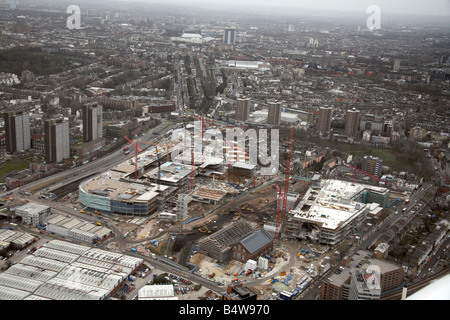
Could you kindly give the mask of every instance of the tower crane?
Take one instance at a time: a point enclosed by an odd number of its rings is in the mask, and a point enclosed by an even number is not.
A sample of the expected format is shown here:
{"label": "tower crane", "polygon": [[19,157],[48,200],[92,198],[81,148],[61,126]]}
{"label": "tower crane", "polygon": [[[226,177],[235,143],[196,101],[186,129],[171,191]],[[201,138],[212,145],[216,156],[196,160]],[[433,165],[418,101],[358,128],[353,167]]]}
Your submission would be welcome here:
{"label": "tower crane", "polygon": [[284,220],[286,214],[287,198],[288,191],[289,185],[290,171],[291,153],[292,153],[293,135],[294,129],[295,128],[291,127],[290,135],[289,150],[286,167],[285,179],[284,190],[284,196],[283,194],[284,199],[283,203],[282,216]]}
{"label": "tower crane", "polygon": [[280,211],[281,204],[283,207],[288,209],[291,214],[291,211],[287,203],[287,197],[283,197],[285,196],[283,195],[281,189],[277,184],[276,186],[279,196],[280,201],[279,199],[278,201],[278,194],[277,197],[277,210],[276,225],[275,238],[273,239],[277,240],[278,236],[279,229]]}
{"label": "tower crane", "polygon": [[357,171],[363,173],[363,174],[368,176],[388,186],[388,182],[376,176],[362,170],[356,167],[351,166],[348,164],[344,162],[344,165],[349,168],[354,170],[353,181],[354,184],[355,176],[355,172]]}
{"label": "tower crane", "polygon": [[[135,141],[144,143],[150,145],[157,146],[161,147],[166,148],[167,154],[166,153],[167,161],[169,161],[169,154],[171,149],[174,148],[175,145],[173,144],[169,144],[155,143],[141,140],[135,139]],[[158,152],[158,149],[157,150]]]}
{"label": "tower crane", "polygon": [[137,159],[138,151],[141,152],[143,151],[137,146],[137,142],[136,144],[131,141],[127,136],[124,136],[127,141],[134,146],[135,150],[135,179],[136,181],[138,177],[137,170],[138,172],[137,163]]}

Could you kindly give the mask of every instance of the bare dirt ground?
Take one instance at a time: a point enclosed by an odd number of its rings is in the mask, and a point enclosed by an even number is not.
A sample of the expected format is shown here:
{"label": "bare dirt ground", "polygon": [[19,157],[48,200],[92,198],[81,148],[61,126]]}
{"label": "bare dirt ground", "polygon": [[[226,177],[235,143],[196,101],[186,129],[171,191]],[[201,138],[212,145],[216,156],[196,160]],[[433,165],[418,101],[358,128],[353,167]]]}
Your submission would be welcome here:
{"label": "bare dirt ground", "polygon": [[[169,229],[179,233],[172,249],[171,255],[176,255],[181,259],[187,259],[186,252],[180,255],[181,251],[189,249],[185,246],[191,247],[193,243],[203,237],[211,234],[226,227],[235,221],[243,219],[260,224],[262,228],[265,221],[272,221],[276,220],[277,190],[274,182],[249,192],[243,196],[234,199],[224,204],[215,207],[211,205],[199,204],[193,203],[189,206],[191,210],[190,219],[197,216],[205,215],[204,217],[184,225],[179,222]],[[291,184],[291,191],[303,194],[310,184],[304,181],[293,181]],[[278,181],[277,184],[283,187],[285,181]],[[180,264],[185,261],[177,260]],[[207,231],[203,228],[206,227]]]}
{"label": "bare dirt ground", "polygon": [[158,220],[156,219],[152,219],[150,220],[149,220],[139,227],[136,233],[136,237],[137,239],[151,237],[157,234],[159,229]]}

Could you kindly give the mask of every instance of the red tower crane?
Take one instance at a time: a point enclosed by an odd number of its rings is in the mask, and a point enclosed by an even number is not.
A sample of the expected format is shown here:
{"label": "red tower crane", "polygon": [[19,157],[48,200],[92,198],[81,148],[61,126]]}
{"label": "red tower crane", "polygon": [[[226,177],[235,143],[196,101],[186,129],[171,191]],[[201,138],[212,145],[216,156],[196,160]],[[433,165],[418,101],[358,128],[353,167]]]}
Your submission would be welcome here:
{"label": "red tower crane", "polygon": [[286,166],[285,180],[284,191],[284,196],[283,194],[284,199],[283,203],[282,216],[284,220],[286,214],[287,198],[288,190],[289,186],[290,168],[291,157],[293,140],[293,135],[294,129],[295,128],[291,127],[290,138],[289,147],[289,151]]}
{"label": "red tower crane", "polygon": [[351,166],[344,162],[344,164],[345,166],[354,170],[353,180],[353,184],[355,180],[355,172],[357,171],[363,173],[363,174],[368,176],[383,183],[387,186],[388,184],[388,182],[376,176],[362,170],[356,167]]}
{"label": "red tower crane", "polygon": [[128,139],[128,142],[132,144],[135,148],[135,179],[136,181],[138,177],[137,172],[137,159],[138,151],[141,152],[143,151],[137,146],[137,142],[136,144],[131,141],[127,136],[124,136],[127,141]]}
{"label": "red tower crane", "polygon": [[201,121],[201,137],[203,140],[203,136],[205,129],[205,121],[207,121],[214,122],[211,120],[207,119],[202,115],[201,117],[190,115],[180,115],[181,118],[191,118],[196,119]]}
{"label": "red tower crane", "polygon": [[278,189],[279,199],[277,194],[277,210],[276,225],[275,238],[273,239],[277,240],[279,229],[280,212],[281,202],[282,202],[284,208],[287,208],[291,213],[291,211],[287,203],[287,198],[282,194],[281,189],[278,185],[276,185],[277,191]]}

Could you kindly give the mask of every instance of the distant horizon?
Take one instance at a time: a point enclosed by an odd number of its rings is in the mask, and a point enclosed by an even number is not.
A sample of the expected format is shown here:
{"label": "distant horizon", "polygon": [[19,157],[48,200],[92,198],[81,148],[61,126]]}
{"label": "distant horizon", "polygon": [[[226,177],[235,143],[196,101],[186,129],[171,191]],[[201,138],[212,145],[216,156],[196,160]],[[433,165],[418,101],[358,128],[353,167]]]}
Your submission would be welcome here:
{"label": "distant horizon", "polygon": [[375,5],[379,6],[383,14],[392,15],[434,16],[443,17],[450,17],[450,0],[430,0],[426,1],[420,0],[343,0],[336,1],[330,0],[317,0],[313,2],[306,0],[208,0],[170,0],[166,1],[158,0],[107,0],[105,1],[157,4],[164,4],[175,5],[180,4],[196,6],[207,8],[221,7],[225,7],[231,10],[235,7],[254,7],[254,9],[273,9],[277,10],[295,9],[312,11],[321,10],[325,12],[366,13],[366,9],[371,5]]}
{"label": "distant horizon", "polygon": [[175,5],[183,5],[209,9],[220,8],[229,11],[239,8],[247,8],[252,7],[256,11],[265,11],[269,9],[273,10],[277,12],[289,10],[289,14],[295,14],[296,8],[300,14],[304,9],[309,13],[312,11],[321,11],[325,13],[337,12],[351,14],[366,14],[367,9],[371,4],[380,7],[382,13],[388,16],[395,15],[433,17],[448,17],[450,21],[450,0],[430,0],[426,1],[420,0],[340,0],[336,1],[332,0],[317,0],[313,2],[309,0],[164,0],[98,0],[93,3],[89,0],[63,0],[59,1],[41,0],[20,0],[19,3],[31,3],[35,5],[37,2],[46,3],[63,3],[78,4],[87,3],[99,5],[103,2],[108,3],[139,3],[174,6]]}

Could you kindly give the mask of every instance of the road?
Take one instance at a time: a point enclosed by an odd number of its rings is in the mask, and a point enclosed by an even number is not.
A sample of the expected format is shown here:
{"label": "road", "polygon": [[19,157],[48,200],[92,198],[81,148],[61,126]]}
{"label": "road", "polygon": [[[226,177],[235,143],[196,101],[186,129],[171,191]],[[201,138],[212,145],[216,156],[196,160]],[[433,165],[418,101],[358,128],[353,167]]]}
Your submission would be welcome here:
{"label": "road", "polygon": [[432,255],[428,260],[423,266],[421,270],[417,273],[416,277],[414,278],[412,282],[415,283],[420,281],[428,276],[432,275],[435,273],[435,269],[439,260],[441,256],[447,249],[450,245],[450,236],[447,236],[447,237],[443,243],[437,248],[435,250]]}
{"label": "road", "polygon": [[[59,173],[50,176],[31,183],[23,187],[26,191],[27,189],[31,190],[36,188],[35,192],[46,187],[51,185],[54,188],[68,184],[102,171],[127,160],[133,156],[123,154],[122,148],[110,154],[97,159],[81,166]],[[140,140],[147,141],[151,143],[154,143],[160,140],[163,134],[169,131],[174,124],[163,119],[162,118],[162,123],[156,127],[150,130],[143,136],[138,139]],[[0,196],[1,197],[10,192],[14,197],[20,192],[22,188],[16,188],[11,191],[3,192]],[[151,145],[141,142],[136,143],[142,151]],[[153,132],[159,132],[161,135],[154,135]]]}
{"label": "road", "polygon": [[[56,201],[52,201],[44,200],[39,198],[39,187],[42,186],[42,189],[55,189],[105,170],[125,161],[130,158],[132,153],[125,155],[121,149],[111,154],[105,156],[84,165],[56,174],[26,185],[25,189],[37,188],[29,195],[22,194],[20,187],[6,193],[13,196],[15,200],[21,200],[37,202],[51,207],[65,214],[73,216],[81,220],[91,221],[95,223],[100,221],[98,217],[80,213],[79,208],[74,209],[73,204]],[[162,136],[170,130],[175,124],[162,119],[161,124],[150,130],[143,136],[138,138],[140,140],[155,143],[162,139]],[[121,235],[120,231],[115,226],[115,222],[107,217],[103,217],[103,224],[112,230],[114,234]],[[151,146],[146,142],[137,142],[138,147],[143,150]],[[123,247],[127,246],[122,236],[117,236],[116,241]],[[159,132],[159,135],[156,135],[152,132]],[[1,196],[5,196],[6,192]]]}
{"label": "road", "polygon": [[[431,183],[424,183],[422,187],[417,190],[411,195],[410,200],[408,204],[401,204],[396,207],[397,211],[396,213],[390,215],[382,222],[376,228],[371,234],[362,239],[358,245],[350,250],[350,254],[355,252],[361,248],[368,248],[375,243],[377,239],[385,233],[388,229],[400,219],[406,217],[408,223],[426,206],[418,203],[422,200],[423,202],[430,201],[424,197],[433,187]],[[404,207],[406,210],[403,212]]]}
{"label": "road", "polygon": [[147,263],[160,270],[176,275],[185,279],[193,281],[222,295],[225,294],[225,288],[217,285],[216,283],[210,280],[204,278],[198,275],[189,272],[187,268],[180,266],[163,258],[157,256],[155,259],[136,253],[126,252],[127,255],[131,255],[140,258],[144,259]]}
{"label": "road", "polygon": [[[372,232],[361,239],[347,251],[346,255],[350,256],[359,250],[368,248],[376,242],[378,238],[382,236],[386,231],[402,217],[407,217],[408,222],[423,209],[427,206],[419,202],[427,202],[425,195],[429,192],[434,192],[434,186],[430,183],[425,183],[411,195],[409,204],[401,204],[396,207],[397,212],[390,215],[383,221],[372,229]],[[321,283],[322,279],[327,278],[335,270],[332,267],[328,272],[323,275],[308,287],[308,288],[302,296],[301,300],[316,300],[320,294],[320,290],[317,284]],[[403,208],[407,209],[403,213]],[[437,256],[434,261],[436,263]],[[430,265],[432,265],[432,261],[430,261]],[[428,199],[429,202],[432,199]]]}

